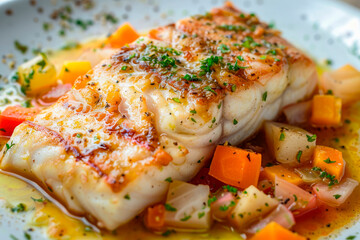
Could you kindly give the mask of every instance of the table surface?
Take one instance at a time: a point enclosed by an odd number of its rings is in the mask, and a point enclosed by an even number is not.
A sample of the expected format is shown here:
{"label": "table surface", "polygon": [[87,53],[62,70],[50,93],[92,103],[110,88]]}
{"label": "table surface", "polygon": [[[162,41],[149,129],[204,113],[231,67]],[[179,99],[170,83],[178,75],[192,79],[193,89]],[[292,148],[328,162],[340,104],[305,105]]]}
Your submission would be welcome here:
{"label": "table surface", "polygon": [[360,0],[343,0],[341,1],[346,2],[350,4],[359,8],[360,8]]}

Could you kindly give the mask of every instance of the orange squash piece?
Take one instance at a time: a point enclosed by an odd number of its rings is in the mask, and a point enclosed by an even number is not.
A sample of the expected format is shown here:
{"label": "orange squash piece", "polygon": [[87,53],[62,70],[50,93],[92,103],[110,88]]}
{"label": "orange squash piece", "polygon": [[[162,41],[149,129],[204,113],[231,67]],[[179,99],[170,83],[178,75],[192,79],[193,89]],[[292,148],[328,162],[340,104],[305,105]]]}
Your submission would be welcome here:
{"label": "orange squash piece", "polygon": [[306,238],[290,231],[275,222],[272,222],[267,225],[261,230],[253,236],[250,240],[300,240],[306,240]]}
{"label": "orange squash piece", "polygon": [[342,152],[339,151],[333,148],[319,145],[315,147],[314,153],[313,166],[321,168],[321,170],[325,171],[334,176],[339,181],[340,181],[344,174],[345,166],[345,162],[342,156]]}
{"label": "orange squash piece", "polygon": [[144,220],[145,220],[145,224],[148,229],[157,230],[159,230],[164,227],[165,221],[165,208],[163,204],[159,204],[152,207],[147,208],[147,211]]}
{"label": "orange squash piece", "polygon": [[341,121],[341,114],[342,100],[332,95],[316,95],[313,97],[312,106],[312,111],[311,122],[313,125],[320,126],[333,126],[338,125]]}
{"label": "orange squash piece", "polygon": [[241,188],[246,188],[252,185],[257,186],[258,181],[260,172],[261,164],[261,154],[259,154],[234,147],[230,146],[224,146],[218,145],[215,152],[210,168],[209,175],[227,184]]}
{"label": "orange squash piece", "polygon": [[296,185],[301,185],[303,182],[301,178],[294,172],[286,168],[281,165],[274,165],[276,166],[266,167],[264,169],[262,175],[263,176],[273,182],[275,182],[275,177],[278,177],[283,179],[286,180],[286,181]]}
{"label": "orange squash piece", "polygon": [[120,48],[127,44],[132,42],[141,36],[136,32],[136,31],[131,25],[130,23],[124,23],[112,34],[110,35],[106,41],[107,45],[108,45],[113,48]]}

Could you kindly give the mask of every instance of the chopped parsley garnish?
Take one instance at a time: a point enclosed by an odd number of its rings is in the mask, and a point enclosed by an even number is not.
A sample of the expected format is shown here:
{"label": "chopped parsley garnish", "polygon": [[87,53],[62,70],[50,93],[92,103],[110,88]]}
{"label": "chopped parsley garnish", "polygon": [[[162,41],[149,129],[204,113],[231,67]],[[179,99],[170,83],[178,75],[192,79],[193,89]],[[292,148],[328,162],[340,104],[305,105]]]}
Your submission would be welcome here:
{"label": "chopped parsley garnish", "polygon": [[338,199],[342,196],[338,194],[336,194],[332,196],[336,199]]}
{"label": "chopped parsley garnish", "polygon": [[231,201],[229,205],[220,206],[219,210],[220,209],[222,211],[226,211],[231,207],[235,206],[235,201]]}
{"label": "chopped parsley garnish", "polygon": [[273,56],[277,55],[277,51],[274,49],[270,49],[272,50],[268,50],[266,53],[266,54],[275,55]]}
{"label": "chopped parsley garnish", "polygon": [[245,31],[246,29],[245,27],[238,25],[229,25],[225,24],[223,25],[217,26],[217,28],[228,31],[233,31],[237,32],[240,31]]}
{"label": "chopped parsley garnish", "polygon": [[309,136],[311,135],[306,135],[308,143],[309,142],[314,142],[316,140],[317,136],[315,133],[314,135]]}
{"label": "chopped parsley garnish", "polygon": [[178,210],[169,204],[165,203],[164,207],[165,205],[165,210],[168,211],[174,212]]}
{"label": "chopped parsley garnish", "polygon": [[261,44],[255,42],[253,38],[249,36],[246,36],[243,41],[242,46],[246,48],[250,49],[254,47],[261,46]]}
{"label": "chopped parsley garnish", "polygon": [[105,20],[113,24],[116,24],[118,22],[118,18],[116,18],[113,14],[107,13],[109,14],[105,14]]}
{"label": "chopped parsley garnish", "polygon": [[344,121],[346,124],[350,124],[352,122],[348,119],[344,119],[346,120]]}
{"label": "chopped parsley garnish", "polygon": [[181,103],[179,99],[180,98],[172,98],[172,100],[178,103]]}
{"label": "chopped parsley garnish", "polygon": [[333,92],[330,88],[328,91],[327,89],[326,95],[333,95]]}
{"label": "chopped parsley garnish", "polygon": [[237,59],[234,65],[230,64],[232,63],[227,63],[228,69],[232,71],[238,71],[240,69],[245,69],[249,67],[245,66],[239,66],[237,62],[238,61]]}
{"label": "chopped parsley garnish", "polygon": [[197,121],[193,118],[191,118],[191,122],[192,120],[195,124],[196,122]]}
{"label": "chopped parsley garnish", "polygon": [[26,240],[31,240],[32,238],[30,234],[26,232],[24,232],[24,236]]}
{"label": "chopped parsley garnish", "polygon": [[268,92],[267,91],[263,93],[262,97],[262,101],[264,101],[264,103],[267,99],[267,96]]}
{"label": "chopped parsley garnish", "polygon": [[223,186],[222,188],[227,190],[229,192],[235,194],[237,193],[238,189],[229,185],[225,185],[227,186]]}
{"label": "chopped parsley garnish", "polygon": [[62,47],[60,48],[63,50],[70,50],[75,48],[79,48],[80,46],[81,45],[77,42],[71,41],[73,42],[69,42]]}
{"label": "chopped parsley garnish", "polygon": [[219,44],[221,45],[217,48],[222,52],[220,53],[228,53],[232,51],[230,49],[227,45],[223,44]]}
{"label": "chopped parsley garnish", "polygon": [[76,135],[77,138],[81,138],[82,136],[82,134],[78,133]]}
{"label": "chopped parsley garnish", "polygon": [[192,76],[188,74],[187,74],[182,78],[188,81],[200,81],[202,80],[195,75],[192,75]]}
{"label": "chopped parsley garnish", "polygon": [[215,94],[216,96],[217,94],[210,86],[206,86],[205,85],[204,90],[209,91]]}
{"label": "chopped parsley garnish", "polygon": [[327,160],[323,160],[324,162],[328,164],[335,163],[337,162],[335,161],[331,161],[330,158],[325,159]]}
{"label": "chopped parsley garnish", "polygon": [[18,205],[12,208],[11,207],[11,212],[19,213],[20,212],[24,212],[26,209],[26,205],[22,203],[19,203]]}
{"label": "chopped parsley garnish", "polygon": [[15,48],[23,54],[25,54],[27,52],[28,48],[27,46],[22,44],[18,41],[16,41],[18,40],[14,41],[14,44]]}
{"label": "chopped parsley garnish", "polygon": [[220,109],[222,105],[221,101],[217,106],[218,109]]}
{"label": "chopped parsley garnish", "polygon": [[18,238],[11,234],[10,236],[11,240],[18,240]]}
{"label": "chopped parsley garnish", "polygon": [[356,238],[356,236],[352,235],[350,236],[349,236],[345,239],[348,240],[352,240]]}
{"label": "chopped parsley garnish", "polygon": [[127,66],[123,66],[122,65],[121,70],[125,71],[127,68]]}
{"label": "chopped parsley garnish", "polygon": [[281,132],[280,135],[279,139],[280,141],[284,141],[285,137],[285,136],[284,132]]}
{"label": "chopped parsley garnish", "polygon": [[28,108],[32,107],[31,101],[29,100],[27,100],[21,104],[23,107]]}
{"label": "chopped parsley garnish", "polygon": [[198,112],[194,109],[192,110],[190,110],[191,115],[192,114],[196,114]]}
{"label": "chopped parsley garnish", "polygon": [[293,195],[295,203],[298,199],[296,195],[294,193]]}
{"label": "chopped parsley garnish", "polygon": [[32,197],[30,198],[35,202],[43,202],[46,201],[42,198],[37,199]]}
{"label": "chopped parsley garnish", "polygon": [[267,55],[261,55],[260,58],[260,60],[264,60],[267,59]]}
{"label": "chopped parsley garnish", "polygon": [[12,140],[10,144],[6,143],[5,147],[6,145],[6,149],[4,153],[6,154],[8,150],[10,150],[15,144],[15,142],[14,144]]}
{"label": "chopped parsley garnish", "polygon": [[87,232],[91,232],[94,230],[89,226],[85,226],[84,231]]}
{"label": "chopped parsley garnish", "polygon": [[234,92],[236,91],[236,85],[235,84],[231,86],[231,91]]}
{"label": "chopped parsley garnish", "polygon": [[191,217],[191,215],[186,215],[184,212],[184,217],[179,220],[182,221],[186,221],[190,219]]}
{"label": "chopped parsley garnish", "polygon": [[217,199],[217,197],[215,196],[211,197],[208,199],[208,206],[212,205],[210,204],[216,201]]}
{"label": "chopped parsley garnish", "polygon": [[236,125],[238,124],[238,121],[235,119],[233,119],[233,124]]}
{"label": "chopped parsley garnish", "polygon": [[173,181],[171,177],[169,177],[164,180],[170,183],[174,182]]}
{"label": "chopped parsley garnish", "polygon": [[245,59],[241,56],[237,56],[237,59],[241,61],[245,61]]}
{"label": "chopped parsley garnish", "polygon": [[206,73],[210,73],[212,71],[211,69],[214,64],[220,64],[223,59],[223,57],[219,56],[210,56],[210,57],[200,61],[201,65],[200,67],[201,71],[199,74],[201,76],[205,75]]}
{"label": "chopped parsley garnish", "polygon": [[198,215],[199,220],[200,219],[205,216],[205,212],[199,212]]}
{"label": "chopped parsley garnish", "polygon": [[334,184],[338,184],[339,183],[337,179],[335,179],[335,176],[330,174],[318,167],[313,167],[312,170],[315,171],[320,172],[319,176],[321,177],[319,178],[325,178],[329,180],[329,182],[328,186],[330,187],[334,185]]}
{"label": "chopped parsley garnish", "polygon": [[124,197],[124,199],[129,200],[131,199],[129,194],[126,194]]}
{"label": "chopped parsley garnish", "polygon": [[301,150],[299,150],[296,156],[297,161],[300,163],[301,162],[301,158],[303,151]]}

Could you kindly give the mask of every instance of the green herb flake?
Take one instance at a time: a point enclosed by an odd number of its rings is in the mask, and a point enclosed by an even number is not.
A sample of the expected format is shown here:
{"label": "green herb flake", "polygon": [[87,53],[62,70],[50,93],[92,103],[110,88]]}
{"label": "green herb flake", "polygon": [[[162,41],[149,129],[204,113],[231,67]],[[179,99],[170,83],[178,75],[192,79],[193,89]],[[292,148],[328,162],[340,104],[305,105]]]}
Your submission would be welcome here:
{"label": "green herb flake", "polygon": [[192,122],[196,123],[196,120],[195,119],[191,117],[191,119],[190,117],[191,121],[194,121]]}
{"label": "green herb flake", "polygon": [[221,187],[231,193],[236,194],[238,191],[238,189],[229,185],[228,185]]}
{"label": "green herb flake", "polygon": [[352,235],[350,236],[349,236],[345,239],[348,240],[352,240],[356,238],[356,236]]}
{"label": "green herb flake", "polygon": [[87,232],[91,232],[94,230],[89,226],[85,226],[84,231]]}
{"label": "green herb flake", "polygon": [[311,135],[306,135],[308,143],[309,142],[313,142],[317,139],[317,135],[315,134],[313,135],[309,136]]}
{"label": "green herb flake", "polygon": [[32,238],[30,234],[26,232],[24,232],[24,236],[26,240],[31,240]]}
{"label": "green herb flake", "polygon": [[11,207],[11,212],[15,213],[24,212],[26,209],[26,205],[22,203],[19,203],[19,204],[12,208]]}
{"label": "green herb flake", "polygon": [[165,210],[168,211],[174,212],[178,210],[169,204],[165,203],[164,207],[165,205]]}
{"label": "green herb flake", "polygon": [[280,135],[279,139],[280,141],[284,141],[285,140],[285,136],[284,132],[281,132]]}
{"label": "green herb flake", "polygon": [[293,193],[294,200],[296,203],[298,199],[296,195],[294,194]]}
{"label": "green herb flake", "polygon": [[27,46],[22,44],[18,41],[16,41],[18,40],[14,41],[14,45],[16,50],[20,51],[23,55],[24,54],[27,52],[28,48]]}
{"label": "green herb flake", "polygon": [[11,234],[10,237],[11,240],[20,240],[18,238]]}
{"label": "green herb flake", "polygon": [[216,201],[217,199],[217,197],[215,196],[211,197],[208,199],[208,206],[212,205],[210,204]]}
{"label": "green herb flake", "polygon": [[262,97],[262,101],[264,101],[264,103],[267,99],[267,96],[268,92],[267,91],[263,93]]}
{"label": "green herb flake", "polygon": [[338,194],[336,194],[332,196],[336,199],[338,199],[342,196]]}
{"label": "green herb flake", "polygon": [[178,99],[180,98],[172,98],[173,101],[177,103],[181,103],[182,102]]}
{"label": "green herb flake", "polygon": [[199,212],[198,215],[199,220],[200,219],[205,216],[205,212]]}
{"label": "green herb flake", "polygon": [[192,110],[190,110],[191,115],[192,114],[196,114],[198,112],[194,109]]}
{"label": "green herb flake", "polygon": [[300,163],[301,162],[301,158],[303,151],[301,150],[299,150],[296,156],[297,161]]}
{"label": "green herb flake", "polygon": [[260,60],[266,60],[267,59],[267,55],[261,55],[260,58]]}
{"label": "green herb flake", "polygon": [[327,160],[322,160],[326,163],[329,164],[333,163],[336,163],[336,161],[329,160],[331,159],[329,158],[325,159]]}
{"label": "green herb flake", "polygon": [[236,91],[236,85],[235,84],[231,86],[231,91],[234,92]]}
{"label": "green herb flake", "polygon": [[219,45],[218,50],[222,51],[220,52],[224,54],[225,53],[230,53],[231,52],[230,48],[226,45],[224,44],[220,44],[220,47]]}
{"label": "green herb flake", "polygon": [[8,151],[9,150],[16,144],[12,142],[14,141],[11,141],[10,145],[9,143],[6,143],[5,147],[6,145],[6,149],[4,153],[5,155]]}
{"label": "green herb flake", "polygon": [[126,194],[124,197],[124,199],[129,200],[131,199],[129,194]]}
{"label": "green herb flake", "polygon": [[42,198],[37,199],[32,197],[30,198],[35,202],[39,202],[43,203],[45,200]]}
{"label": "green herb flake", "polygon": [[238,121],[235,119],[233,119],[233,124],[236,125],[238,124]]}
{"label": "green herb flake", "polygon": [[123,71],[127,70],[127,66],[122,66],[121,69]]}
{"label": "green herb flake", "polygon": [[206,86],[205,85],[204,90],[209,91],[215,94],[216,96],[217,94],[210,86]]}
{"label": "green herb flake", "polygon": [[181,221],[185,222],[183,221],[188,221],[191,217],[191,215],[186,215],[184,212],[184,217],[179,220]]}

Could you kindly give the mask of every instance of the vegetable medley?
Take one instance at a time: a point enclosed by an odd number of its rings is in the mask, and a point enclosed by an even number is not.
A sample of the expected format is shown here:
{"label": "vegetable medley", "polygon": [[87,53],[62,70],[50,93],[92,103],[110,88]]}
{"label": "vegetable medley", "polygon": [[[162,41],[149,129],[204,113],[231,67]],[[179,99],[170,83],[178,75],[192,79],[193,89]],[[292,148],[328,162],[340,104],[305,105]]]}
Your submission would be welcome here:
{"label": "vegetable medley", "polygon": [[[342,107],[360,99],[360,72],[349,64],[337,70],[323,73],[318,84],[318,90],[311,99],[285,107],[278,122],[265,122],[259,136],[266,144],[264,149],[253,144],[244,144],[240,147],[232,146],[227,143],[217,146],[211,162],[190,183],[173,180],[169,177],[163,180],[170,183],[166,200],[148,208],[141,214],[144,224],[149,230],[166,236],[176,231],[197,232],[207,231],[215,221],[231,226],[240,233],[244,233],[253,240],[262,239],[306,239],[298,234],[291,231],[297,218],[310,213],[321,205],[336,207],[340,206],[346,201],[358,184],[347,172],[346,160],[340,150],[317,144],[317,135],[312,132],[313,129],[336,128],[343,124]],[[0,132],[2,136],[10,136],[16,126],[34,116],[43,108],[54,102],[71,88],[78,76],[85,74],[90,70],[93,63],[85,60],[64,62],[59,72],[46,55],[42,53],[19,67],[15,77],[21,86],[21,90],[29,99],[28,106],[9,106],[0,115]],[[129,24],[125,24],[104,41],[102,48],[119,48],[137,39],[139,35]],[[261,97],[266,100],[266,93]],[[8,149],[12,144],[7,144]]]}

